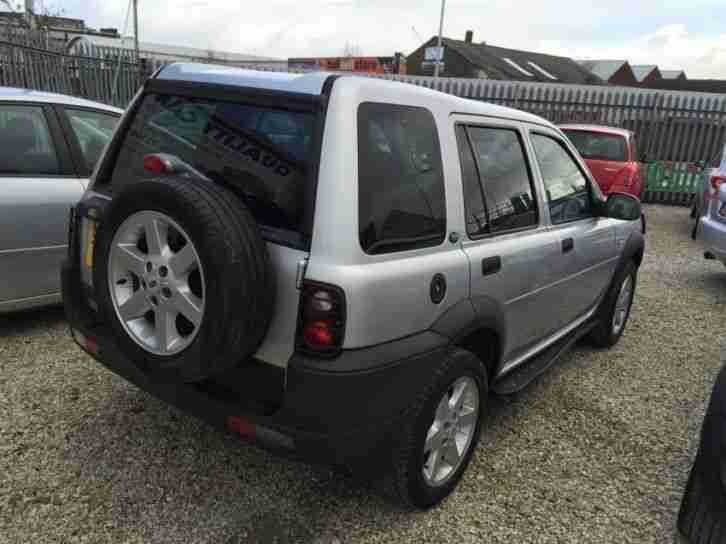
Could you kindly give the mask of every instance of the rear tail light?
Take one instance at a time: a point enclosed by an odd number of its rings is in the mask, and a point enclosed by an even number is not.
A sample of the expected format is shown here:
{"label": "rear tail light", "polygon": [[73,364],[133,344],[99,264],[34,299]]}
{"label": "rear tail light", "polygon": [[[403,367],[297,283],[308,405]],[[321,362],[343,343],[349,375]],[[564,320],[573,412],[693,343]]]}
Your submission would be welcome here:
{"label": "rear tail light", "polygon": [[144,157],[143,162],[143,166],[145,171],[157,174],[174,174],[174,169],[170,160],[164,158],[157,154],[149,154]]}
{"label": "rear tail light", "polygon": [[342,346],[345,327],[345,299],[343,291],[339,288],[331,285],[308,281],[304,281],[302,286],[297,339],[297,349],[303,352],[323,356],[334,356],[338,354]]}
{"label": "rear tail light", "polygon": [[228,416],[226,422],[227,428],[231,431],[246,439],[254,439],[257,433],[254,425],[247,420],[239,416]]}
{"label": "rear tail light", "polygon": [[712,176],[710,180],[711,188],[712,188],[714,192],[718,193],[719,190],[722,184],[722,183],[726,182],[726,176],[720,176],[716,175],[718,176]]}
{"label": "rear tail light", "polygon": [[97,340],[94,336],[87,336],[82,333],[76,329],[72,329],[72,334],[73,338],[80,347],[92,355],[96,356],[99,354],[99,350]]}

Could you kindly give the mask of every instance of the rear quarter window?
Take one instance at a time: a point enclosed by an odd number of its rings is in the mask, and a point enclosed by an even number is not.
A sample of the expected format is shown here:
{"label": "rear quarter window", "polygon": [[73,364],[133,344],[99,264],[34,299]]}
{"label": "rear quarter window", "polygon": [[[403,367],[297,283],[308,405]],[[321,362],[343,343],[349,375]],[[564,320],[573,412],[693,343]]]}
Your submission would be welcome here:
{"label": "rear quarter window", "polygon": [[609,161],[624,162],[628,160],[627,141],[625,137],[617,134],[610,134],[580,130],[564,130],[564,132],[576,148],[582,157],[586,159]]}
{"label": "rear quarter window", "polygon": [[313,112],[293,111],[220,101],[149,93],[144,99],[123,140],[110,181],[110,192],[115,193],[132,182],[159,176],[144,169],[144,156],[156,153],[169,154],[210,179],[234,190],[243,200],[261,226],[304,234],[304,192],[313,159],[313,134],[316,121]]}
{"label": "rear quarter window", "polygon": [[445,195],[440,146],[434,118],[427,109],[375,103],[360,104],[358,112],[358,180],[359,202],[359,237],[361,246],[366,253],[377,254],[408,250],[439,245],[444,241],[446,226]]}

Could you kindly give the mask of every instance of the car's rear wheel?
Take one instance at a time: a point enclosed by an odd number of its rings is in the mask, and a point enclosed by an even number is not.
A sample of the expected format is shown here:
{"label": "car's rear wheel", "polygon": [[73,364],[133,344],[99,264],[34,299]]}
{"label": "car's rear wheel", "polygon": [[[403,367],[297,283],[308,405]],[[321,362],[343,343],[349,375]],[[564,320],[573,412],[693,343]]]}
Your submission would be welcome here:
{"label": "car's rear wheel", "polygon": [[486,412],[488,389],[486,372],[480,361],[471,353],[457,349],[452,351],[434,376],[429,387],[422,393],[403,421],[395,450],[392,470],[388,477],[388,489],[398,501],[409,507],[424,509],[434,506],[448,496],[456,487],[468,465],[479,437],[483,417]]}
{"label": "car's rear wheel", "polygon": [[99,229],[95,255],[94,283],[97,287],[100,311],[111,326],[116,344],[123,354],[154,379],[171,382],[196,381],[235,366],[255,352],[264,336],[271,318],[274,286],[265,246],[251,214],[234,194],[209,181],[178,177],[171,177],[132,184],[115,196],[105,214]]}

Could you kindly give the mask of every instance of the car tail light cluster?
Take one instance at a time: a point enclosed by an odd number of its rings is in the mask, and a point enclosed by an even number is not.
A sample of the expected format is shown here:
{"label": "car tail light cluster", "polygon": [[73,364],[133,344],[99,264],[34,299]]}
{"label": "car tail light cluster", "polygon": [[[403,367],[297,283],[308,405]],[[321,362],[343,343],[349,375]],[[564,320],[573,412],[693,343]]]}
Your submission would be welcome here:
{"label": "car tail light cluster", "polygon": [[342,346],[345,327],[345,299],[343,291],[338,287],[316,282],[304,281],[302,287],[297,338],[297,346],[298,350],[308,353],[325,356],[334,356],[338,354]]}
{"label": "car tail light cluster", "polygon": [[172,163],[167,159],[164,158],[157,154],[148,154],[143,159],[143,166],[145,171],[157,174],[174,174],[174,169]]}
{"label": "car tail light cluster", "polygon": [[712,176],[710,181],[711,187],[712,188],[714,192],[718,193],[722,184],[726,181],[726,176],[722,176],[716,175],[717,176]]}

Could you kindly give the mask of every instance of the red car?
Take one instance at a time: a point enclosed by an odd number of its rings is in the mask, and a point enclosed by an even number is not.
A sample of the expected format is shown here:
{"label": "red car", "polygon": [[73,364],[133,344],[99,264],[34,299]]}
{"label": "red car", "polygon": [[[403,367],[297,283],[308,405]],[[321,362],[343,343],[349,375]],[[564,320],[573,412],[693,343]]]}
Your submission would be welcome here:
{"label": "red car", "polygon": [[576,147],[588,166],[601,189],[604,193],[617,192],[625,192],[640,198],[643,192],[645,183],[644,170],[638,160],[635,136],[633,132],[625,129],[595,125],[573,124],[559,126]]}

